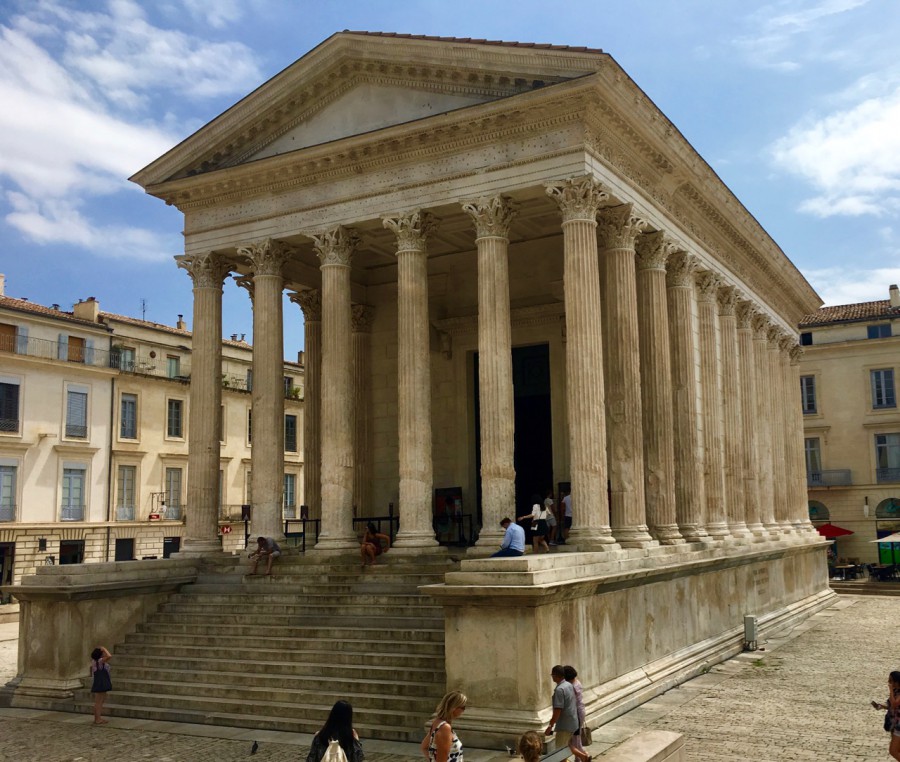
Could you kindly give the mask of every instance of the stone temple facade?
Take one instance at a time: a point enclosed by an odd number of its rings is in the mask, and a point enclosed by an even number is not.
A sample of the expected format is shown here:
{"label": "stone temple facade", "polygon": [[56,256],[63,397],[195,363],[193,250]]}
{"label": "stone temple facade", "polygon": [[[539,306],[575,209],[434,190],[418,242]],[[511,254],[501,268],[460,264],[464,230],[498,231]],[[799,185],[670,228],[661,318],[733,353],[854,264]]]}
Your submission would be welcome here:
{"label": "stone temple facade", "polygon": [[[434,489],[459,488],[463,510],[481,530],[475,551],[432,592],[445,604],[448,683],[469,693],[471,709],[461,721],[471,738],[491,739],[501,725],[542,728],[550,696],[549,667],[557,662],[575,663],[588,690],[588,715],[598,720],[665,688],[743,644],[743,614],[757,615],[762,627],[792,623],[829,601],[822,543],[807,517],[796,324],[821,302],[791,262],[673,125],[607,53],[594,49],[352,32],[335,34],[131,179],[184,213],[185,254],[177,259],[194,283],[194,340],[185,556],[219,552],[216,520],[222,285],[232,272],[254,301],[253,533],[279,536],[281,523],[283,320],[305,320],[306,365],[304,493],[312,515],[322,517],[317,554],[356,552],[353,516],[383,514],[389,501],[398,506],[400,526],[392,556],[440,553],[433,524]],[[575,513],[570,552],[501,560],[480,559],[499,545],[501,517],[529,511],[529,496],[570,483]],[[282,315],[285,288],[299,309]],[[507,674],[512,663],[535,674]]]}

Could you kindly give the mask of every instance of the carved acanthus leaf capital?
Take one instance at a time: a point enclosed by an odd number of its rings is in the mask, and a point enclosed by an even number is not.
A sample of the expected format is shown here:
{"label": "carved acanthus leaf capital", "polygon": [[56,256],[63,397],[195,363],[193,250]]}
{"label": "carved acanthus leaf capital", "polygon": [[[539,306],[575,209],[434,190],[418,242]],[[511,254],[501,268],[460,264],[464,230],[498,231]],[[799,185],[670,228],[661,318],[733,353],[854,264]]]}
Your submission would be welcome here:
{"label": "carved acanthus leaf capital", "polygon": [[768,341],[768,332],[771,326],[771,322],[767,316],[758,311],[757,313],[752,319],[752,327],[755,339],[764,340]]}
{"label": "carved acanthus leaf capital", "polygon": [[640,235],[635,242],[635,248],[637,256],[636,263],[638,270],[665,270],[667,260],[675,250],[675,244],[661,230]]}
{"label": "carved acanthus leaf capital", "polygon": [[312,235],[314,246],[322,266],[331,265],[350,266],[353,255],[360,241],[359,235],[353,230],[342,226],[338,226],[318,235]]}
{"label": "carved acanthus leaf capital", "polygon": [[590,176],[569,179],[559,183],[547,184],[546,193],[558,203],[564,222],[576,220],[587,220],[595,222],[598,210],[609,198],[609,194],[605,191],[600,183]]}
{"label": "carved acanthus leaf capital", "polygon": [[371,329],[372,322],[374,315],[374,308],[367,305],[357,304],[353,304],[351,308],[351,328],[353,333],[368,333]]}
{"label": "carved acanthus leaf capital", "polygon": [[603,208],[598,214],[598,233],[599,245],[601,249],[634,249],[636,237],[646,228],[648,222],[634,214],[632,204],[628,203],[612,207]]}
{"label": "carved acanthus leaf capital", "polygon": [[736,313],[738,329],[752,329],[752,321],[758,314],[758,309],[752,301],[739,299],[736,308]]}
{"label": "carved acanthus leaf capital", "polygon": [[674,250],[669,256],[666,263],[666,272],[667,286],[671,288],[678,287],[693,287],[693,282],[694,274],[698,267],[698,261],[694,256],[683,250]]}
{"label": "carved acanthus leaf capital", "polygon": [[719,287],[717,294],[717,299],[719,307],[719,316],[734,316],[738,294],[737,290],[734,286],[728,285],[724,285]]}
{"label": "carved acanthus leaf capital", "polygon": [[228,258],[214,252],[207,252],[202,254],[180,255],[175,257],[178,267],[186,270],[193,282],[195,288],[217,288],[221,290],[226,277],[234,265]]}
{"label": "carved acanthus leaf capital", "polygon": [[491,197],[484,197],[468,201],[462,203],[462,210],[472,217],[475,225],[477,238],[491,237],[508,238],[511,223],[518,209],[518,205],[511,199],[501,195]]}
{"label": "carved acanthus leaf capital", "polygon": [[787,333],[783,333],[778,342],[779,350],[787,355],[789,355],[791,349],[796,345],[796,341],[795,337]]}
{"label": "carved acanthus leaf capital", "polygon": [[283,265],[290,258],[291,250],[285,243],[269,238],[238,247],[238,254],[247,259],[253,271],[254,276],[282,276]]}
{"label": "carved acanthus leaf capital", "polygon": [[384,228],[389,229],[396,235],[398,244],[398,251],[410,251],[425,253],[427,249],[427,239],[437,228],[437,219],[429,213],[417,210],[395,217],[387,217],[382,219]]}
{"label": "carved acanthus leaf capital", "polygon": [[802,356],[804,352],[802,348],[799,344],[794,344],[789,351],[791,361],[791,365],[798,365]]}
{"label": "carved acanthus leaf capital", "polygon": [[315,289],[310,289],[301,291],[288,293],[290,301],[300,306],[306,322],[316,322],[321,321],[321,295],[319,290]]}
{"label": "carved acanthus leaf capital", "polygon": [[780,341],[782,340],[784,333],[781,327],[770,324],[767,331],[766,335],[770,350],[771,349],[779,349]]}
{"label": "carved acanthus leaf capital", "polygon": [[232,276],[238,287],[245,289],[248,293],[252,302],[254,301],[255,293],[255,283],[252,275],[240,274]]}
{"label": "carved acanthus leaf capital", "polygon": [[721,277],[716,272],[709,270],[703,270],[696,274],[695,281],[698,293],[698,300],[701,302],[714,302],[716,298],[718,290],[722,283]]}

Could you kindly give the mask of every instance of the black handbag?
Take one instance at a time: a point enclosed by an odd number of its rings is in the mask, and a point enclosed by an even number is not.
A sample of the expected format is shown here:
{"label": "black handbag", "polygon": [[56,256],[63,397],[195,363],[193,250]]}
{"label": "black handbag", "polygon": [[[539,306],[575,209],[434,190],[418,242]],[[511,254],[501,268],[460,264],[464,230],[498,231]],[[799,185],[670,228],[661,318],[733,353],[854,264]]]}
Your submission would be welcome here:
{"label": "black handbag", "polygon": [[99,693],[111,691],[112,687],[111,679],[109,671],[105,666],[102,666],[94,672],[91,693]]}
{"label": "black handbag", "polygon": [[883,727],[886,732],[892,732],[892,715],[890,710],[888,710],[885,715],[884,720]]}

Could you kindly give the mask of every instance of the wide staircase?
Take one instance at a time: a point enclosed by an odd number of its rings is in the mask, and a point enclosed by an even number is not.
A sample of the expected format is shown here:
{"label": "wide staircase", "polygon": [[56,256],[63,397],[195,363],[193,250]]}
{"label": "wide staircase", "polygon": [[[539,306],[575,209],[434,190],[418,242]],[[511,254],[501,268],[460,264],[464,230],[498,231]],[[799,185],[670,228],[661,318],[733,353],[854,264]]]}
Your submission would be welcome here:
{"label": "wide staircase", "polygon": [[[362,571],[357,560],[345,559],[322,562],[301,556],[279,558],[272,577],[245,577],[244,559],[228,573],[207,574],[183,588],[113,651],[113,689],[105,705],[109,715],[312,733],[320,728],[335,700],[346,699],[354,706],[354,724],[362,737],[411,741],[421,740],[422,727],[445,691],[443,612],[440,606],[417,589],[419,585],[440,582],[454,564],[447,558],[407,560],[396,557]],[[79,702],[86,711],[89,696]]]}

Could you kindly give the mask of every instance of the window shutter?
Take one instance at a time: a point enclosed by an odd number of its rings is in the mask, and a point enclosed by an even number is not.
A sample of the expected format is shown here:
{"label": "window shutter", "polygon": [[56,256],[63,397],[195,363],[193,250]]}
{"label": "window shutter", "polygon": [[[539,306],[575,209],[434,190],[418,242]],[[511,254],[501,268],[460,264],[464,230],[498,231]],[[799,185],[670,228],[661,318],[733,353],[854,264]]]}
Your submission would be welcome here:
{"label": "window shutter", "polygon": [[59,334],[58,341],[58,352],[57,359],[62,360],[68,360],[68,335],[64,334]]}
{"label": "window shutter", "polygon": [[18,326],[16,333],[16,353],[21,354],[27,354],[28,344],[28,326]]}
{"label": "window shutter", "polygon": [[89,365],[93,365],[94,359],[94,340],[88,338],[85,342],[85,347],[84,362]]}
{"label": "window shutter", "polygon": [[67,422],[69,425],[86,427],[87,421],[87,395],[80,392],[69,391],[67,401]]}

